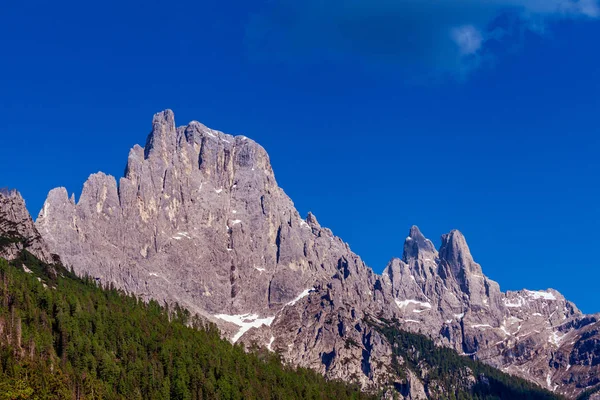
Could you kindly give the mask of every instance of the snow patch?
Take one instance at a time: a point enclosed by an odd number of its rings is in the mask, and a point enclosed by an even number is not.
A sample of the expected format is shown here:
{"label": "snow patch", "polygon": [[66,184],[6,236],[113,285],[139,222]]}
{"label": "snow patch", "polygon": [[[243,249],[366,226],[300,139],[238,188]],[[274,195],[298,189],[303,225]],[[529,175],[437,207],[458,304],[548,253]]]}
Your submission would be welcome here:
{"label": "snow patch", "polygon": [[238,219],[231,221],[232,226],[233,225],[241,223],[242,221]]}
{"label": "snow patch", "polygon": [[403,321],[408,322],[417,323],[421,323],[421,321],[409,319],[406,319]]}
{"label": "snow patch", "polygon": [[526,293],[531,297],[535,299],[554,300],[556,300],[556,297],[551,293],[547,291],[532,291],[526,290]]}
{"label": "snow patch", "polygon": [[[401,308],[407,307],[408,305],[413,304],[427,309],[431,309],[432,307],[430,303],[428,302],[423,302],[416,300],[410,300],[412,299],[406,300],[401,301],[397,299],[395,301],[398,307]],[[423,310],[417,311],[419,310],[413,310],[413,312],[422,312],[427,310]]]}
{"label": "snow patch", "polygon": [[262,268],[254,266],[254,268],[260,272],[263,272],[267,269],[263,268]]}
{"label": "snow patch", "polygon": [[25,273],[31,274],[34,272],[28,268],[24,263],[22,266]]}
{"label": "snow patch", "polygon": [[464,318],[465,313],[464,315],[464,313],[459,313],[461,314],[454,314],[454,317],[460,320],[460,319]]}
{"label": "snow patch", "polygon": [[475,324],[470,326],[473,328],[492,328],[492,326],[488,324]]}
{"label": "snow patch", "polygon": [[553,344],[558,347],[560,344],[565,335],[560,335],[559,332],[555,331],[549,336],[548,340],[549,342],[549,343]]}
{"label": "snow patch", "polygon": [[269,351],[273,351],[272,349],[272,345],[275,339],[272,335],[269,343],[267,347]]}
{"label": "snow patch", "polygon": [[224,190],[221,188],[219,189],[215,189],[215,191],[218,195],[219,194]]}
{"label": "snow patch", "polygon": [[231,338],[232,342],[235,343],[249,330],[254,327],[257,328],[261,327],[263,325],[270,326],[273,321],[275,317],[271,317],[261,318],[256,314],[229,315],[225,314],[218,314],[213,317],[235,324],[240,327],[239,331]]}
{"label": "snow patch", "polygon": [[293,300],[287,303],[284,307],[291,306],[295,304],[303,298],[309,295],[313,290],[314,289],[306,289],[301,293]]}

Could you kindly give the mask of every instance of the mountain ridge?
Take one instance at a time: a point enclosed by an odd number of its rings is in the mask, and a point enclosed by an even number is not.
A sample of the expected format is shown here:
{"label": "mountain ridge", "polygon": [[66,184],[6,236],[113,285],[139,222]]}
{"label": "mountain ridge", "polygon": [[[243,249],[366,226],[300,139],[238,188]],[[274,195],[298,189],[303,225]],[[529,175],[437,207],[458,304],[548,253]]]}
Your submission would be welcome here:
{"label": "mountain ridge", "polygon": [[[406,329],[425,333],[437,342],[550,388],[573,397],[597,378],[598,366],[588,357],[598,351],[596,341],[573,362],[583,362],[582,368],[570,364],[574,349],[566,349],[563,341],[567,336],[579,344],[578,330],[597,326],[598,316],[585,316],[571,303],[555,291],[501,292],[498,284],[486,277],[473,259],[463,234],[456,230],[442,236],[440,251],[413,225],[406,240],[402,257],[392,259],[381,275],[376,274],[329,229],[321,227],[312,213],[302,220],[289,197],[278,186],[265,149],[244,136],[233,137],[195,122],[177,128],[171,110],[156,114],[144,149],[134,145],[129,154],[125,176],[119,180],[101,173],[90,175],[76,205],[63,188],[51,191],[35,224],[47,243],[77,272],[86,273],[143,297],[177,302],[217,323],[230,339],[254,342],[281,353],[286,361],[315,369],[329,377],[347,379],[354,375],[364,387],[376,385],[390,377],[385,368],[374,367],[372,360],[392,360],[388,342],[362,320],[366,316],[400,320]],[[361,344],[362,349],[345,348],[348,339]],[[337,329],[330,325],[337,319]]]}

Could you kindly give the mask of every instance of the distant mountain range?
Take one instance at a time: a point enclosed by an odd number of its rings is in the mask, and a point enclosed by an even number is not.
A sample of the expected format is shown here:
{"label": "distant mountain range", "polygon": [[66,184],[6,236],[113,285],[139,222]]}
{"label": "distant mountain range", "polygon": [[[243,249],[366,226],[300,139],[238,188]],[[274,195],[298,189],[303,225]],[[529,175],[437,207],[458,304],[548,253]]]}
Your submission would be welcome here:
{"label": "distant mountain range", "polygon": [[[220,327],[222,334],[233,342],[260,346],[279,354],[286,363],[314,369],[328,378],[354,382],[373,394],[387,386],[406,399],[439,398],[442,394],[481,389],[503,380],[506,375],[472,362],[467,357],[536,384],[558,395],[574,398],[600,384],[600,315],[585,315],[555,290],[502,292],[498,284],[486,277],[471,255],[464,236],[456,230],[444,235],[439,250],[414,225],[405,241],[402,257],[392,259],[381,275],[376,274],[332,231],[321,226],[312,213],[303,219],[275,179],[266,151],[252,140],[212,130],[195,121],[177,128],[172,111],[156,113],[145,147],[135,146],[129,153],[125,176],[118,181],[100,172],[89,177],[77,204],[64,188],[51,190],[34,226],[17,192],[0,194],[0,227],[4,232],[0,256],[11,260],[25,248],[46,263],[57,262],[55,254],[79,275],[89,275],[102,284],[110,284],[148,300],[178,304]],[[452,368],[443,368],[439,357],[455,360]],[[434,372],[445,371],[445,378]]]}

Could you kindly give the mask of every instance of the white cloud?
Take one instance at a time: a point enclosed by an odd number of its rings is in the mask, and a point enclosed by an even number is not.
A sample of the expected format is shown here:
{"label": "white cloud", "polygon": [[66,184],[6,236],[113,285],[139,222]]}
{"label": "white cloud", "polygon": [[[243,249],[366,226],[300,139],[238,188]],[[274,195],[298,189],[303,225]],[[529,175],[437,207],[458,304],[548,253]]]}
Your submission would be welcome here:
{"label": "white cloud", "polygon": [[475,54],[481,48],[483,41],[483,37],[481,33],[478,29],[471,25],[467,25],[459,27],[452,29],[451,34],[452,38],[458,46],[460,54],[464,56]]}

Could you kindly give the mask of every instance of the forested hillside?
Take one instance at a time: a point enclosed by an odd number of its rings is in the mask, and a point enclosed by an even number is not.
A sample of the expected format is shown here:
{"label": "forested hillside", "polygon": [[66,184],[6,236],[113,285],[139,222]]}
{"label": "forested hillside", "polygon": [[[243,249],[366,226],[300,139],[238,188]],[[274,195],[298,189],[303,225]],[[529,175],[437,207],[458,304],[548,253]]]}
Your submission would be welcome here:
{"label": "forested hillside", "polygon": [[203,325],[183,309],[167,310],[155,302],[145,303],[111,288],[100,289],[93,280],[79,279],[59,266],[48,266],[24,251],[19,259],[9,263],[0,258],[0,399],[336,399],[370,399],[353,386],[338,382],[328,382],[321,376],[309,370],[284,367],[276,355],[265,351],[249,352],[222,339],[215,327]]}
{"label": "forested hillside", "polygon": [[[365,399],[381,397],[384,389],[375,394],[363,394],[358,387],[346,383],[326,381],[322,376],[310,370],[283,366],[277,355],[260,348],[249,352],[220,338],[218,330],[212,324],[205,324],[182,308],[167,309],[154,301],[147,303],[112,288],[101,288],[93,279],[81,279],[59,265],[47,265],[24,250],[19,258],[10,262],[0,259],[0,399],[293,399]],[[396,362],[390,367],[404,377],[410,371],[423,379],[429,396],[442,399],[551,399],[555,396],[523,380],[511,377],[483,364],[458,355],[452,350],[436,347],[427,337],[404,332],[396,328],[393,321],[372,322],[383,332],[395,350],[396,360],[405,360],[403,366]],[[402,384],[395,383],[396,397],[408,389]]]}
{"label": "forested hillside", "polygon": [[425,389],[431,397],[454,400],[459,399],[508,399],[512,400],[559,399],[560,397],[526,380],[512,376],[481,362],[472,360],[468,357],[459,355],[454,350],[444,347],[438,347],[428,338],[422,335],[400,330],[398,321],[368,321],[385,335],[394,350],[393,368],[401,375],[405,375],[409,370],[423,378]]}

